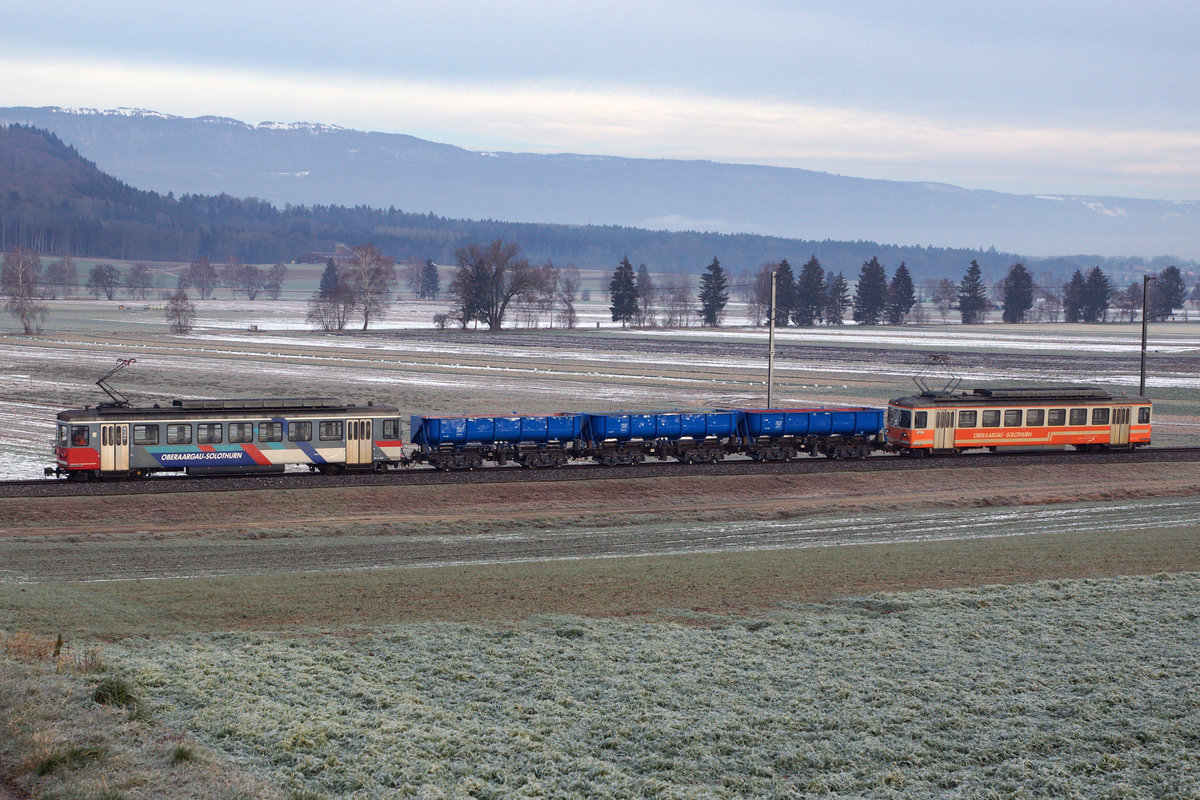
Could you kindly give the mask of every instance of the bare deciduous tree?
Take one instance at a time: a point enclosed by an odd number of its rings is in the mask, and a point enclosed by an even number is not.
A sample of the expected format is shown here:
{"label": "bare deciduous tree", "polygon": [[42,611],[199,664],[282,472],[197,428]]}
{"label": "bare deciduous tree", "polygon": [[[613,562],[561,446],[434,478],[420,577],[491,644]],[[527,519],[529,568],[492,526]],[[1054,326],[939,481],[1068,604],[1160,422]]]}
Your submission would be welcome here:
{"label": "bare deciduous tree", "polygon": [[165,313],[165,319],[172,333],[187,335],[194,328],[195,307],[184,290],[178,290],[168,298]]}
{"label": "bare deciduous tree", "polygon": [[344,284],[352,295],[354,311],[362,318],[362,330],[367,330],[371,321],[383,316],[391,304],[396,281],[395,260],[385,256],[373,245],[358,245],[351,248],[350,260],[342,269],[339,276],[339,283]]}
{"label": "bare deciduous tree", "polygon": [[270,269],[263,284],[263,289],[271,300],[276,301],[278,300],[282,291],[282,287],[288,271],[288,269],[283,263],[276,263]]}
{"label": "bare deciduous tree", "polygon": [[186,290],[194,287],[200,294],[200,299],[204,300],[209,298],[220,280],[216,270],[207,257],[200,257],[183,270],[179,278],[177,289]]}
{"label": "bare deciduous tree", "polygon": [[36,290],[41,266],[39,256],[29,249],[16,248],[5,255],[0,281],[6,299],[5,310],[20,321],[26,335],[40,332],[40,326],[46,315],[46,308],[39,300]]}
{"label": "bare deciduous tree", "polygon": [[947,278],[940,278],[933,292],[933,300],[944,322],[948,321],[948,315],[958,298],[958,287],[955,282]]}
{"label": "bare deciduous tree", "polygon": [[769,320],[770,313],[772,273],[775,269],[776,264],[762,264],[749,280],[746,292],[747,300],[747,319],[753,326],[760,326]]}
{"label": "bare deciduous tree", "polygon": [[665,327],[686,327],[691,323],[693,314],[692,289],[690,276],[683,274],[678,274],[669,279],[666,286],[662,304]]}
{"label": "bare deciduous tree", "polygon": [[339,282],[328,290],[315,292],[308,302],[306,321],[315,328],[328,332],[344,330],[355,307],[353,294],[346,286]]}
{"label": "bare deciduous tree", "polygon": [[572,262],[562,269],[558,283],[559,324],[568,329],[574,329],[578,322],[578,315],[576,309],[576,304],[580,286],[580,274],[577,267]]}
{"label": "bare deciduous tree", "polygon": [[97,264],[92,268],[88,276],[87,286],[94,296],[99,297],[102,293],[107,300],[112,300],[121,283],[121,275],[119,269],[112,264]]}
{"label": "bare deciduous tree", "polygon": [[48,295],[51,300],[60,295],[64,298],[70,296],[78,282],[78,272],[70,255],[64,255],[63,257],[49,266],[46,271],[43,285],[48,288]]}
{"label": "bare deciduous tree", "polygon": [[518,298],[535,297],[542,292],[549,272],[543,268],[531,266],[526,259],[519,257],[520,247],[514,242],[506,243],[498,239],[485,246],[471,244],[456,251],[458,269],[451,283],[450,291],[454,304],[453,315],[464,328],[473,320],[486,324],[491,331],[500,331],[506,313],[511,303]]}
{"label": "bare deciduous tree", "polygon": [[134,264],[126,278],[126,290],[131,298],[145,300],[153,283],[153,277],[147,265],[139,262]]}

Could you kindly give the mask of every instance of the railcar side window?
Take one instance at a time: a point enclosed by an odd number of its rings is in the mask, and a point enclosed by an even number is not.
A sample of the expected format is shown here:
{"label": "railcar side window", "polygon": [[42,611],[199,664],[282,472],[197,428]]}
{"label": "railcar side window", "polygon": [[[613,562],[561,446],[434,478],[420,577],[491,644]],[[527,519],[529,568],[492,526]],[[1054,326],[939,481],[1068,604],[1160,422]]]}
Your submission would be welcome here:
{"label": "railcar side window", "polygon": [[282,422],[263,422],[258,424],[258,437],[260,442],[278,442],[282,441]]}
{"label": "railcar side window", "polygon": [[321,440],[327,441],[342,440],[343,425],[342,421],[321,421],[319,424],[319,436]]}
{"label": "railcar side window", "polygon": [[1150,424],[1151,408],[1147,406],[1139,407],[1138,416],[1138,424]]}
{"label": "railcar side window", "polygon": [[253,423],[229,423],[229,443],[247,443],[253,441]]}
{"label": "railcar side window", "polygon": [[157,425],[133,425],[133,444],[145,446],[150,445],[157,445],[159,442],[159,429]]}
{"label": "railcar side window", "polygon": [[167,444],[173,445],[184,444],[190,444],[192,440],[192,432],[190,424],[167,424],[166,438]]}
{"label": "railcar side window", "polygon": [[1075,408],[1070,409],[1069,424],[1073,426],[1087,425],[1087,409],[1083,408]]}
{"label": "railcar side window", "polygon": [[928,427],[928,412],[924,411],[914,412],[914,429],[924,429]]}
{"label": "railcar side window", "polygon": [[1003,425],[1006,427],[1020,427],[1022,422],[1022,410],[1018,409],[1008,409],[1004,411],[1003,418]]}
{"label": "railcar side window", "polygon": [[958,423],[959,427],[976,427],[977,423],[977,416],[978,412],[975,410],[964,410],[959,412],[959,418]]}
{"label": "railcar side window", "polygon": [[1066,409],[1049,409],[1047,413],[1047,424],[1050,426],[1061,426],[1065,424],[1066,418]]}
{"label": "railcar side window", "polygon": [[400,429],[400,420],[396,419],[386,419],[383,421],[382,434],[382,438],[386,440],[397,440],[401,438]]}
{"label": "railcar side window", "polygon": [[1029,409],[1026,414],[1026,424],[1029,426],[1039,426],[1043,425],[1045,413],[1045,409]]}
{"label": "railcar side window", "polygon": [[1092,425],[1103,425],[1109,423],[1110,415],[1110,408],[1094,408],[1092,412]]}
{"label": "railcar side window", "polygon": [[222,423],[197,423],[197,444],[208,444],[221,443],[223,439]]}
{"label": "railcar side window", "polygon": [[1000,410],[986,410],[982,412],[982,427],[999,427],[1001,415]]}
{"label": "railcar side window", "polygon": [[87,426],[73,426],[71,430],[71,436],[72,446],[77,447],[87,446],[89,443],[89,431]]}
{"label": "railcar side window", "polygon": [[312,422],[288,422],[288,439],[293,442],[302,441],[310,441],[312,437]]}

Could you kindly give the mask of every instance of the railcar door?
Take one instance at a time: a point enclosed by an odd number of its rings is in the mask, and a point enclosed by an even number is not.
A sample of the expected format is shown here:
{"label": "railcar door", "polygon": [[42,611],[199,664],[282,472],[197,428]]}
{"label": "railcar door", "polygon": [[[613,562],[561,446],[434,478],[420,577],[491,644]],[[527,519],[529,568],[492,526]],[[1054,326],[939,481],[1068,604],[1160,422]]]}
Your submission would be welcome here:
{"label": "railcar door", "polygon": [[119,471],[127,471],[129,467],[129,424],[102,424],[101,429],[100,467],[102,472]]}
{"label": "railcar door", "polygon": [[370,463],[372,459],[373,436],[372,431],[372,420],[368,419],[347,420],[347,447],[346,464],[361,464]]}
{"label": "railcar door", "polygon": [[951,449],[955,447],[954,439],[955,429],[955,412],[951,410],[937,410],[935,414],[934,441],[933,448],[936,450]]}
{"label": "railcar door", "polygon": [[1130,435],[1131,407],[1118,407],[1113,409],[1113,413],[1110,436],[1110,445],[1128,445],[1130,440]]}

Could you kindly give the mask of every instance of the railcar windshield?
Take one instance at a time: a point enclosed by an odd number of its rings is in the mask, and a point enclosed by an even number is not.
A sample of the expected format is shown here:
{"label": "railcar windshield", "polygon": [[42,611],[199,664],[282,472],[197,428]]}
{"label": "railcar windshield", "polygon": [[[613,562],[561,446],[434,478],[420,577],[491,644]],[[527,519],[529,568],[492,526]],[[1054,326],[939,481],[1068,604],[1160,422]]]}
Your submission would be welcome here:
{"label": "railcar windshield", "polygon": [[57,425],[57,443],[61,446],[66,446],[68,443],[68,426],[61,424]]}
{"label": "railcar windshield", "polygon": [[887,424],[892,427],[912,428],[912,412],[906,409],[902,409],[894,407],[889,407]]}

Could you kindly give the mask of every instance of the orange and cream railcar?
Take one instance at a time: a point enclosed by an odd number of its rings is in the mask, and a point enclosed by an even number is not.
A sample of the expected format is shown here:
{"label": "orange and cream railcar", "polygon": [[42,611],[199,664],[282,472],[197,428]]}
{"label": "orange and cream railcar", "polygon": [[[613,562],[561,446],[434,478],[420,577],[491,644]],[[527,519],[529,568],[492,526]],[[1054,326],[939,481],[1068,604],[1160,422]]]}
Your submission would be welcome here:
{"label": "orange and cream railcar", "polygon": [[1080,451],[1129,450],[1151,443],[1151,401],[1139,396],[1117,396],[1097,387],[1032,387],[1028,388],[981,388],[959,393],[933,391],[890,401],[886,421],[886,441],[889,449],[904,454],[956,453],[971,449],[1046,448],[1062,449],[1069,445]]}

